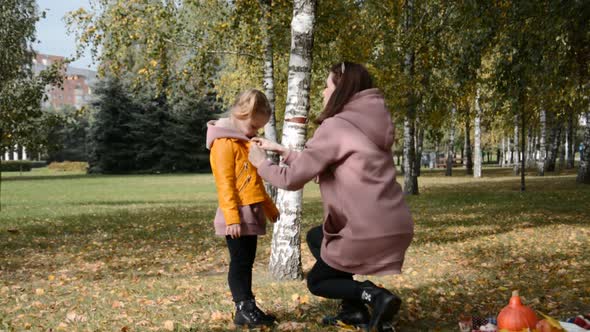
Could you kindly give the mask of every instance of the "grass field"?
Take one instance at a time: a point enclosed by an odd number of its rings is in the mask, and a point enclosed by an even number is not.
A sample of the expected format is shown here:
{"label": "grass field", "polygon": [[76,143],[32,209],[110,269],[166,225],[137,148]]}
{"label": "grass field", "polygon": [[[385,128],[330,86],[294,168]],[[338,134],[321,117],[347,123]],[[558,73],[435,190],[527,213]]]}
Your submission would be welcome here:
{"label": "grass field", "polygon": [[[223,239],[214,237],[211,223],[216,207],[216,196],[212,177],[208,175],[88,176],[82,174],[35,170],[30,173],[3,173],[2,178],[0,225],[0,331],[221,331],[234,329],[231,320],[233,307],[226,281],[228,257]],[[480,316],[495,315],[507,303],[512,289],[518,289],[526,302],[535,309],[561,319],[590,311],[590,186],[576,185],[573,172],[527,179],[527,193],[519,193],[519,180],[507,169],[485,169],[483,179],[473,180],[457,168],[454,177],[448,178],[440,171],[425,171],[420,179],[421,196],[408,198],[416,223],[416,237],[407,255],[403,275],[369,278],[399,294],[404,300],[397,326],[399,331],[457,331],[457,316],[464,313]],[[317,298],[308,293],[304,281],[274,282],[267,273],[270,239],[269,234],[260,239],[255,267],[254,291],[262,308],[276,313],[282,323],[273,330],[338,331],[318,324],[322,316],[337,310],[336,302]],[[303,232],[321,222],[321,202],[317,186],[310,184],[305,188]],[[304,272],[314,263],[305,244],[302,249]]]}

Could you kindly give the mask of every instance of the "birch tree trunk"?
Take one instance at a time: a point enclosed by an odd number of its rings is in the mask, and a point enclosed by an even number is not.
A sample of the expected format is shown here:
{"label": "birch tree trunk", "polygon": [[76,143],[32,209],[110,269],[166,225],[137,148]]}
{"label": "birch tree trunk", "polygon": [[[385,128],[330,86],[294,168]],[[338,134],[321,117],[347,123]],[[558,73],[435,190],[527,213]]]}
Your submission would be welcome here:
{"label": "birch tree trunk", "polygon": [[548,150],[547,161],[546,159],[547,164],[546,171],[554,172],[556,168],[556,161],[559,147],[560,143],[561,131],[561,125],[556,123],[552,129],[550,140],[549,139],[550,146]]}
{"label": "birch tree trunk", "polygon": [[513,168],[514,175],[518,175],[520,170],[520,161],[519,140],[519,119],[518,115],[514,115],[514,142],[513,149],[514,153]]}
{"label": "birch tree trunk", "polygon": [[584,148],[581,152],[580,157],[580,165],[578,170],[577,183],[590,184],[590,112],[586,112],[585,116],[586,118],[586,126],[584,134],[583,144]]}
{"label": "birch tree trunk", "polygon": [[[284,124],[283,125],[282,144],[290,149],[299,151],[303,149],[306,137],[307,123],[307,118],[310,107],[309,96],[311,83],[312,53],[316,0],[295,0],[293,6],[293,16],[291,24],[291,44],[287,93]],[[279,220],[274,225],[269,268],[272,276],[277,280],[302,279],[301,256],[301,245],[300,227],[302,211],[302,190],[296,191],[278,190],[277,200],[279,209],[281,213]]]}
{"label": "birch tree trunk", "polygon": [[539,154],[537,166],[538,176],[544,176],[546,164],[547,149],[546,148],[546,111],[541,107],[540,114],[540,127],[539,150]]}
{"label": "birch tree trunk", "polygon": [[519,103],[520,107],[521,124],[520,129],[521,127],[521,147],[522,153],[521,166],[521,192],[525,192],[525,182],[526,168],[525,161],[526,163],[525,152],[525,147],[526,149],[525,141],[526,115],[524,109],[525,107],[524,94],[521,94]]}
{"label": "birch tree trunk", "polygon": [[446,168],[445,176],[452,176],[452,171],[454,162],[454,158],[455,152],[454,153],[455,137],[455,118],[456,110],[454,105],[451,110],[450,129],[449,137],[449,141],[447,149]]}
{"label": "birch tree trunk", "polygon": [[[408,87],[406,113],[404,119],[404,167],[405,171],[404,180],[404,191],[406,194],[419,195],[417,175],[415,171],[415,160],[416,156],[414,139],[415,131],[416,107],[414,91],[412,87]],[[406,50],[404,61],[404,73],[410,82],[413,81],[414,69],[414,59],[415,55],[411,45],[410,49]],[[406,0],[404,28],[405,32],[409,33],[413,24],[412,20],[413,12],[413,0]]]}
{"label": "birch tree trunk", "polygon": [[558,154],[559,162],[557,163],[557,167],[560,171],[561,170],[565,168],[565,161],[567,145],[566,139],[567,137],[567,126],[566,126],[566,130],[564,130],[560,133],[560,143],[558,149]]}
{"label": "birch tree trunk", "polygon": [[502,153],[501,163],[501,167],[506,167],[507,157],[507,147],[506,138],[504,137],[502,137],[501,145]]}
{"label": "birch tree trunk", "polygon": [[566,132],[566,169],[570,169],[574,168],[575,152],[575,146],[574,141],[575,133],[574,116],[573,112],[570,111],[568,115],[568,120]]}
{"label": "birch tree trunk", "polygon": [[[272,0],[259,0],[260,4],[263,9],[263,17],[262,22],[265,33],[263,42],[265,46],[263,73],[263,82],[264,90],[271,107],[271,115],[269,120],[264,129],[265,138],[278,143],[278,140],[276,127],[275,106],[274,75],[273,47],[271,30],[272,28]],[[269,183],[265,183],[265,187],[267,192],[274,202],[276,202],[277,196],[277,188],[273,186]],[[279,157],[277,153],[267,152],[268,159],[276,163],[279,161]]]}
{"label": "birch tree trunk", "polygon": [[419,177],[421,173],[421,164],[423,145],[424,133],[424,129],[421,124],[419,119],[417,116],[416,123],[416,127],[415,144],[416,148],[415,167],[415,173],[417,177]]}
{"label": "birch tree trunk", "polygon": [[482,113],[481,108],[479,103],[480,93],[479,95],[479,88],[476,93],[475,103],[474,108],[475,106],[474,134],[474,153],[475,153],[473,174],[475,178],[480,178],[482,175],[482,163],[481,138],[481,119]]}
{"label": "birch tree trunk", "polygon": [[469,175],[473,175],[473,157],[470,138],[471,138],[470,133],[471,130],[470,115],[469,109],[468,108],[466,113],[465,132],[465,139],[464,144],[465,158],[466,174]]}
{"label": "birch tree trunk", "polygon": [[535,142],[536,137],[533,133],[533,128],[529,126],[528,130],[527,141],[526,163],[526,168],[533,168],[535,163],[534,155],[536,140]]}

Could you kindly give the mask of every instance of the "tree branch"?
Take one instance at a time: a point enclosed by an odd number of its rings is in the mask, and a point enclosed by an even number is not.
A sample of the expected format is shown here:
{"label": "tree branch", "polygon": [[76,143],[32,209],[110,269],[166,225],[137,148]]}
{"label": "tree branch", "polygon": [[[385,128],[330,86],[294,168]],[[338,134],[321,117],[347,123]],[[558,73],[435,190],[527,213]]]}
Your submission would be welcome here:
{"label": "tree branch", "polygon": [[[260,56],[249,53],[237,51],[219,50],[208,50],[205,52],[212,54],[229,54],[249,57],[260,61],[264,61],[264,58],[260,57]],[[191,45],[171,40],[171,39],[167,38],[163,38],[164,41],[175,44],[175,45],[191,49],[194,49],[194,45]]]}

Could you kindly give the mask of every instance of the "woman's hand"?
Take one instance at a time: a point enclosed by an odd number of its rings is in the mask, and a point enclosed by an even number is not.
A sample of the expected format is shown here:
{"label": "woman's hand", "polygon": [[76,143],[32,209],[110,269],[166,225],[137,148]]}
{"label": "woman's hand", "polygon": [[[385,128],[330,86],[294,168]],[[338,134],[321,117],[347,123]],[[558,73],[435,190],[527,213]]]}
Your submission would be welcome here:
{"label": "woman's hand", "polygon": [[263,150],[255,144],[250,145],[249,156],[249,160],[252,164],[254,166],[257,168],[265,161],[267,156],[265,151]]}
{"label": "woman's hand", "polygon": [[277,143],[267,139],[260,137],[255,137],[250,140],[254,143],[259,147],[264,150],[268,151],[275,152],[283,156],[288,150],[288,149],[281,145]]}
{"label": "woman's hand", "polygon": [[239,238],[241,235],[241,229],[240,224],[234,224],[226,226],[226,235],[229,235],[232,239]]}

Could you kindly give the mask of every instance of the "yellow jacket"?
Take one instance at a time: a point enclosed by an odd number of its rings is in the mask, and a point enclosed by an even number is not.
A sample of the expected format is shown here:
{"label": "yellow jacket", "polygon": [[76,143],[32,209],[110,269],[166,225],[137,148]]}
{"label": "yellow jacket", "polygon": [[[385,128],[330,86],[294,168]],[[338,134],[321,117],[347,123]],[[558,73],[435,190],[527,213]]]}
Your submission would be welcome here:
{"label": "yellow jacket", "polygon": [[262,203],[263,210],[266,217],[273,221],[278,218],[279,212],[272,200],[266,193],[262,179],[257,173],[257,169],[249,162],[248,157],[250,142],[242,139],[230,137],[217,137],[208,142],[210,145],[210,162],[215,180],[218,196],[219,206],[223,214],[227,225],[236,224],[240,224],[240,216],[238,210],[238,206],[244,206],[258,203]]}

